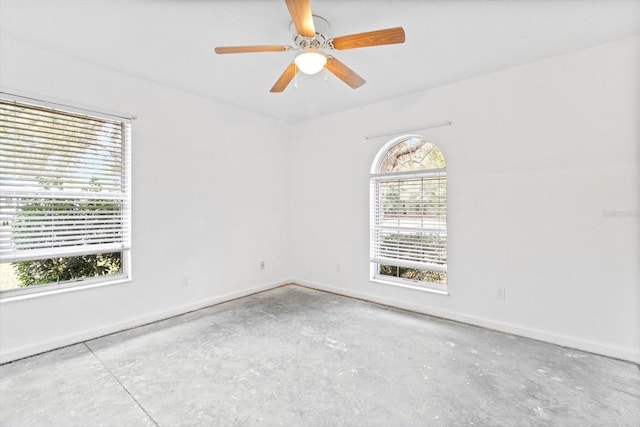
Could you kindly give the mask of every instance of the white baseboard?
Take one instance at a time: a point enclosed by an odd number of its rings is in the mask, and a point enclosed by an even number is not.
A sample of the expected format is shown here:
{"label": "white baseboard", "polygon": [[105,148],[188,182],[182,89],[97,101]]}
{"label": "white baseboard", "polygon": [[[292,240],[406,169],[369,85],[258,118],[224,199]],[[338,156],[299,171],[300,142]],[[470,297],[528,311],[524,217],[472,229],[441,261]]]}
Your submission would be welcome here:
{"label": "white baseboard", "polygon": [[305,280],[293,279],[291,283],[318,290],[324,291],[394,307],[432,316],[482,327],[489,329],[529,338],[579,350],[640,364],[640,352],[629,349],[576,338],[568,336],[484,318],[472,316],[461,313],[430,308],[372,294],[354,291],[320,283]]}
{"label": "white baseboard", "polygon": [[5,363],[30,356],[59,348],[64,347],[125,330],[162,320],[189,312],[250,295],[256,293],[264,291],[292,283],[286,280],[263,284],[258,286],[239,291],[228,293],[214,297],[162,311],[152,313],[124,321],[111,324],[103,327],[91,329],[81,332],[58,337],[54,339],[33,345],[11,350],[6,352],[0,352],[0,364]]}
{"label": "white baseboard", "polygon": [[229,301],[289,284],[302,286],[394,307],[441,318],[465,323],[563,346],[632,362],[640,365],[640,352],[630,349],[612,346],[553,333],[497,321],[444,310],[429,308],[372,294],[359,292],[310,281],[295,279],[268,283],[243,290],[229,293],[192,303],[101,327],[59,337],[36,345],[23,347],[5,352],[0,352],[0,363],[4,363],[89,340],[128,329],[144,325],[217,304]]}

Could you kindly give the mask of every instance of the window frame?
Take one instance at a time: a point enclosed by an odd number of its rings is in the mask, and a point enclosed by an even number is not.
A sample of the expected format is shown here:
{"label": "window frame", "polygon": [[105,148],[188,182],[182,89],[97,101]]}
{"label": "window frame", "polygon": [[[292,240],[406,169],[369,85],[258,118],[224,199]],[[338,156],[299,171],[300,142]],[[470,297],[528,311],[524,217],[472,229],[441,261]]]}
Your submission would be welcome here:
{"label": "window frame", "polygon": [[[0,302],[18,300],[40,296],[123,283],[131,281],[131,220],[132,216],[131,201],[131,149],[132,123],[135,117],[114,113],[110,113],[64,104],[57,101],[47,100],[41,97],[24,96],[5,92],[0,92],[2,100],[28,106],[45,109],[50,113],[70,114],[96,120],[118,122],[122,127],[121,147],[123,157],[122,162],[123,200],[123,223],[122,228],[125,238],[122,248],[112,252],[119,252],[121,257],[120,272],[113,274],[76,279],[17,288],[0,291]],[[43,257],[37,259],[48,259],[51,257]],[[96,254],[105,252],[98,250]],[[71,257],[80,255],[67,255]],[[93,253],[85,253],[89,256]]]}
{"label": "window frame", "polygon": [[[386,180],[398,180],[403,177],[410,179],[416,179],[432,175],[445,176],[445,189],[447,185],[447,167],[439,169],[420,169],[413,171],[404,171],[380,172],[385,158],[391,149],[395,146],[413,138],[418,138],[427,142],[442,151],[440,146],[428,140],[423,135],[410,134],[399,136],[385,143],[378,151],[371,166],[369,183],[370,195],[369,211],[370,215],[370,254],[369,258],[370,266],[370,275],[369,280],[373,282],[396,286],[439,294],[448,295],[448,273],[446,284],[434,283],[380,274],[380,265],[387,265],[376,261],[374,244],[375,234],[379,226],[376,219],[377,213],[376,209],[379,205],[379,197],[377,183]],[[445,198],[445,227],[444,231],[445,241],[445,247],[448,247],[448,233],[446,224],[448,216],[448,198]],[[442,270],[447,273],[447,263]]]}

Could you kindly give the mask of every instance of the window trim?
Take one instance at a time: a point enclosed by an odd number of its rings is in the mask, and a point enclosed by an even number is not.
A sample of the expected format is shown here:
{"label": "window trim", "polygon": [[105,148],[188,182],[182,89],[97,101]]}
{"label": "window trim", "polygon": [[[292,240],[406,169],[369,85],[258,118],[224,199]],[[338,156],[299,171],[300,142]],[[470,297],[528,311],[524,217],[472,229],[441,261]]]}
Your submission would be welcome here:
{"label": "window trim", "polygon": [[[372,163],[369,180],[370,194],[369,210],[370,216],[370,251],[373,237],[375,219],[373,209],[376,203],[374,192],[372,188],[374,182],[397,180],[405,176],[408,178],[432,177],[441,176],[444,171],[445,178],[447,175],[447,168],[431,169],[425,169],[414,171],[399,171],[383,173],[379,171],[387,154],[392,147],[404,141],[414,138],[419,138],[425,140],[436,147],[441,151],[443,150],[439,145],[428,141],[424,136],[416,134],[405,134],[392,139],[383,145],[378,151]],[[370,282],[401,287],[443,295],[449,295],[448,281],[444,284],[426,282],[404,278],[398,278],[393,276],[381,275],[379,271],[381,263],[374,260],[370,253],[369,257],[370,267]]]}
{"label": "window trim", "polygon": [[370,282],[399,287],[415,290],[424,291],[436,294],[448,296],[449,292],[447,286],[433,283],[416,281],[408,279],[398,279],[392,276],[385,276],[377,273],[378,264],[371,262],[371,272]]}
{"label": "window trim", "polygon": [[71,105],[45,97],[19,94],[0,91],[0,98],[12,102],[30,105],[51,110],[52,112],[69,113],[96,119],[120,122],[127,130],[123,135],[123,169],[125,198],[122,200],[126,211],[125,226],[125,232],[128,237],[128,246],[116,252],[121,252],[121,272],[109,275],[88,277],[83,279],[72,280],[17,288],[0,291],[0,303],[65,292],[92,288],[129,282],[132,280],[131,273],[131,259],[132,237],[131,233],[132,221],[132,178],[131,167],[132,150],[131,146],[132,130],[132,123],[136,118],[135,116]]}
{"label": "window trim", "polygon": [[[37,285],[7,290],[0,292],[0,303],[29,299],[35,297],[48,296],[71,291],[77,291],[118,284],[131,282],[132,280],[130,272],[126,273],[117,273],[119,274],[91,277],[82,279]],[[122,251],[123,266],[125,261],[130,255],[130,251]]]}

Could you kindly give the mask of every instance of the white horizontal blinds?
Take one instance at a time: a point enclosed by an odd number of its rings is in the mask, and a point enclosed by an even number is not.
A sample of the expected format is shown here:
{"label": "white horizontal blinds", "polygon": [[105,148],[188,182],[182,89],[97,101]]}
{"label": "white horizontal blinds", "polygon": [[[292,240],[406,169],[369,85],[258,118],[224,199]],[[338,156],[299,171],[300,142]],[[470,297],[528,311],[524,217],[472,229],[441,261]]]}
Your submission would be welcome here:
{"label": "white horizontal blinds", "polygon": [[0,262],[10,262],[121,251],[129,248],[128,123],[67,112],[6,100],[0,100]]}
{"label": "white horizontal blinds", "polygon": [[373,175],[371,179],[372,203],[371,262],[402,267],[446,272],[447,255],[446,242],[447,235],[446,218],[446,168],[420,172]]}

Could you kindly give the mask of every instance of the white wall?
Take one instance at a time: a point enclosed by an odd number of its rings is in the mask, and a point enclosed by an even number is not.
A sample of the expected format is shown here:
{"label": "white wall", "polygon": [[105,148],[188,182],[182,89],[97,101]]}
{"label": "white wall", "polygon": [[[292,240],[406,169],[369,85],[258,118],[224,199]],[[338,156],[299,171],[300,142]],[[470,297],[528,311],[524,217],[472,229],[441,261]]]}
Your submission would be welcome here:
{"label": "white wall", "polygon": [[[123,284],[16,301],[0,302],[0,362],[153,320],[278,284],[289,276],[283,237],[286,225],[286,173],[287,161],[285,127],[281,123],[147,81],[130,77],[4,37],[0,59],[0,85],[1,89],[98,109],[128,113],[138,116],[133,125],[132,158],[133,229],[132,240],[132,282]],[[266,270],[260,271],[260,260],[266,261]],[[188,278],[188,287],[182,286],[184,277]]]}
{"label": "white wall", "polygon": [[[291,213],[290,240],[293,277],[300,283],[631,360],[640,361],[640,269],[638,200],[639,186],[639,142],[638,37],[580,51],[340,113],[300,122],[290,128],[289,208]],[[450,119],[452,126],[418,132],[442,148],[448,163],[449,296],[369,282],[368,174],[375,154],[388,139],[365,140],[365,136],[424,125]],[[608,217],[602,212],[615,209],[633,211],[628,217]],[[495,299],[499,287],[506,287],[506,301]]]}
{"label": "white wall", "polygon": [[[638,210],[639,179],[638,38],[624,40],[352,110],[287,126],[254,114],[3,37],[0,53],[0,88],[138,116],[133,128],[133,282],[0,304],[0,362],[177,313],[293,279],[301,283],[640,362],[639,217],[606,217],[603,210]],[[363,136],[440,121],[453,120],[453,126],[421,132],[442,147],[449,165],[449,297],[369,282],[368,175],[372,160],[386,139],[365,140]],[[498,287],[507,287],[505,302],[494,298]],[[267,270],[259,271],[259,260],[266,260]],[[180,286],[186,275],[191,286]]]}

